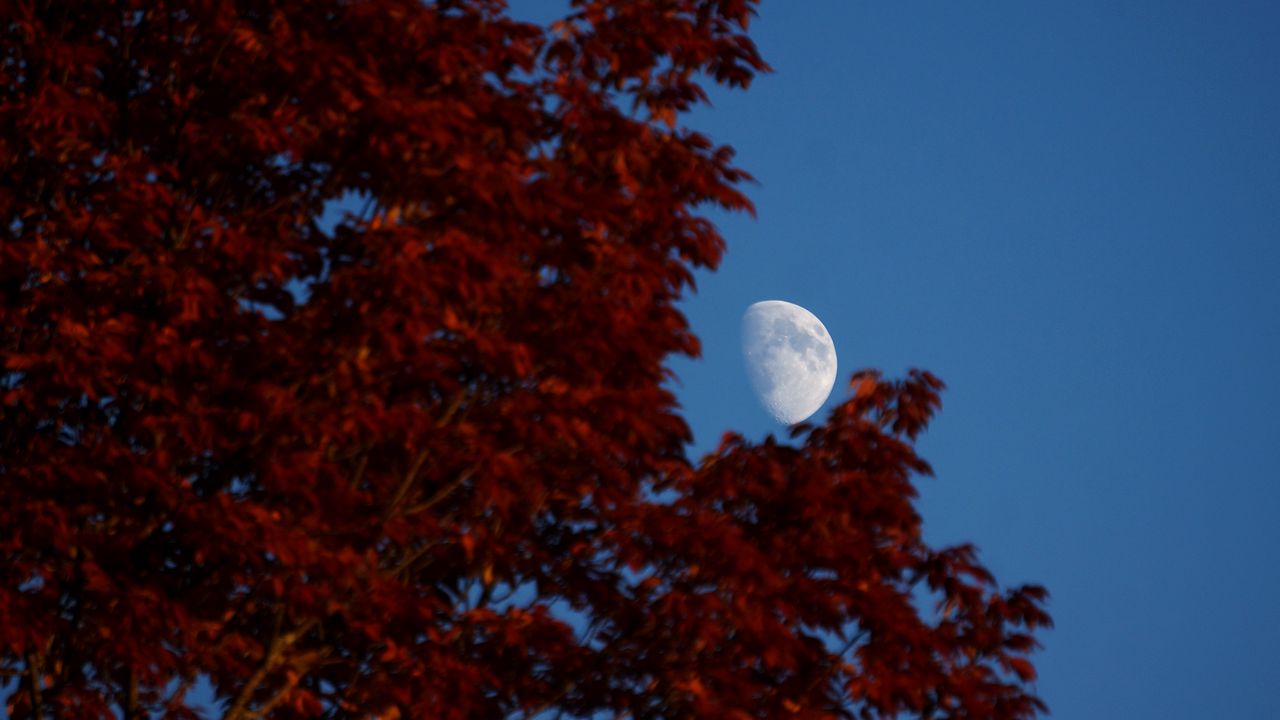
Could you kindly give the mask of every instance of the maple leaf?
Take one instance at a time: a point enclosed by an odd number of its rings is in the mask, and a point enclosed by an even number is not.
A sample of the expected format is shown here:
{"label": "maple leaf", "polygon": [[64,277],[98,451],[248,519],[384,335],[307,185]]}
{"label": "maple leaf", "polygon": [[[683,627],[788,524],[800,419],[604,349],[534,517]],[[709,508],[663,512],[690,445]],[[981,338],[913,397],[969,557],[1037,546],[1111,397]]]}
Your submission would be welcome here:
{"label": "maple leaf", "polygon": [[[942,382],[924,371],[893,382],[870,370],[853,375],[854,395],[822,423],[797,427],[791,445],[730,435],[700,464],[685,457],[690,431],[665,383],[669,356],[700,348],[677,304],[699,268],[715,269],[726,247],[704,206],[752,211],[732,150],[680,125],[714,82],[742,88],[767,68],[747,33],[752,0],[584,0],[550,28],[511,19],[495,1],[309,0],[52,3],[17,0],[0,23],[0,633],[8,717],[196,717],[193,684],[207,684],[224,718],[633,716],[824,717],[936,712],[964,717],[1025,718],[1044,708],[1031,692],[1033,632],[1050,624],[1041,587],[1001,590],[970,548],[935,550],[924,544],[912,479],[930,470],[912,444],[939,406]],[[912,596],[927,588],[944,612],[931,613]]]}

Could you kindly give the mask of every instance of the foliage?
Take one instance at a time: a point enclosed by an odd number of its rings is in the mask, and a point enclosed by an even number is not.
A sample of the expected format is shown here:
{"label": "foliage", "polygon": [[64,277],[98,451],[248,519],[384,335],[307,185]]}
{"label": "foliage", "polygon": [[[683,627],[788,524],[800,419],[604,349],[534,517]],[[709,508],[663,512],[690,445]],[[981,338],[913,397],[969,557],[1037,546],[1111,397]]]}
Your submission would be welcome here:
{"label": "foliage", "polygon": [[[699,465],[685,458],[690,433],[664,383],[666,356],[699,349],[675,303],[698,267],[715,267],[724,243],[698,207],[750,208],[729,151],[677,122],[704,94],[699,82],[743,86],[766,67],[745,32],[754,7],[748,0],[579,1],[572,17],[547,29],[511,20],[496,0],[274,0],[141,0],[87,3],[9,0],[0,25],[0,656],[11,717],[195,715],[192,684],[207,679],[225,717],[632,715],[1014,717],[1034,714],[1031,630],[1049,624],[1036,586],[1002,592],[968,547],[934,550],[922,542],[911,477],[929,471],[911,445],[938,404],[939,381],[924,372],[894,383],[865,372],[825,425],[798,427],[799,446],[732,437]],[[325,208],[354,197],[366,208],[327,223]]]}

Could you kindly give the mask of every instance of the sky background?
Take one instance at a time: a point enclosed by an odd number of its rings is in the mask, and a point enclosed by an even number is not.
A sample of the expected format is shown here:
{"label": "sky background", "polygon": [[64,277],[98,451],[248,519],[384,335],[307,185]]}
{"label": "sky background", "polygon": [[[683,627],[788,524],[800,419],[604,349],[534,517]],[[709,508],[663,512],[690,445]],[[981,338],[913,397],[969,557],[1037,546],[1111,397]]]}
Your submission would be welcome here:
{"label": "sky background", "polygon": [[866,366],[897,376],[912,366],[932,370],[948,383],[943,409],[920,447],[938,476],[920,483],[926,537],[934,544],[974,541],[1001,582],[1046,584],[1057,629],[1043,635],[1038,690],[1057,718],[1273,718],[1280,681],[1280,440],[1280,2],[858,2],[765,3],[751,33],[774,69],[746,92],[714,92],[714,108],[694,115],[689,124],[738,149],[739,163],[760,181],[749,190],[759,217],[715,215],[730,249],[718,273],[699,275],[699,293],[682,306],[705,346],[702,360],[672,362],[700,456],[728,429],[758,440],[779,429],[755,401],[742,368],[738,327],[743,310],[758,299],[784,299],[805,306],[823,320],[836,342],[840,365],[836,389],[817,419],[845,395],[849,373]]}

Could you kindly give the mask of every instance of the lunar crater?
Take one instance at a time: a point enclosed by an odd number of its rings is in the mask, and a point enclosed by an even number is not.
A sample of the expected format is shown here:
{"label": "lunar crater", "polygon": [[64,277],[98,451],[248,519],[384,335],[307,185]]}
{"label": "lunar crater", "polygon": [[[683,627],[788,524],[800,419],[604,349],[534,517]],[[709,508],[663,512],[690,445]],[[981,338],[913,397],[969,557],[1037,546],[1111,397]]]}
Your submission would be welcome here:
{"label": "lunar crater", "polygon": [[798,423],[809,417],[826,401],[834,384],[837,365],[836,351],[829,334],[819,319],[802,307],[783,301],[755,302],[744,314],[742,325],[742,348],[751,384],[761,403],[776,420],[787,425]]}

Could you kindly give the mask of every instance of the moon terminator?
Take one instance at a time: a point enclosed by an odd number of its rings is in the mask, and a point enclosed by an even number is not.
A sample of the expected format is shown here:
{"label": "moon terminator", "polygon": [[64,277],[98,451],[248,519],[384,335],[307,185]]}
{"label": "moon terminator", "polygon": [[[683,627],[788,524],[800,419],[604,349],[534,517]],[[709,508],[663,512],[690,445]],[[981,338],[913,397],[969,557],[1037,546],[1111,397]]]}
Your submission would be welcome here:
{"label": "moon terminator", "polygon": [[822,322],[805,308],[781,300],[769,300],[755,303],[748,308],[742,319],[742,350],[748,375],[756,395],[769,414],[782,424],[790,425],[803,421],[821,407],[830,394],[836,377],[837,359],[834,343]]}

